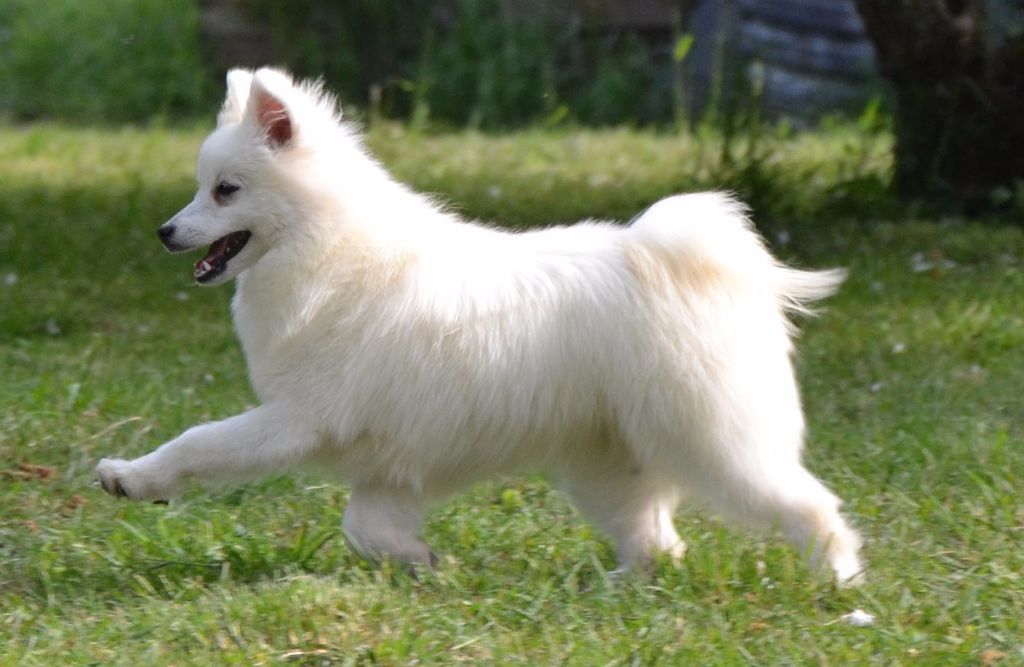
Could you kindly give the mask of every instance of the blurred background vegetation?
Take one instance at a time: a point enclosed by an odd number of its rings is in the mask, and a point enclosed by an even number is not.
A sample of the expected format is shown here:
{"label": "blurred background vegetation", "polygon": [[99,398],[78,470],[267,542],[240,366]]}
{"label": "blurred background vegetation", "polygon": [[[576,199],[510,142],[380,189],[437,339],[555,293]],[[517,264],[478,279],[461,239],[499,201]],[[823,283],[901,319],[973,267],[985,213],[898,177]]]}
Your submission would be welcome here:
{"label": "blurred background vegetation", "polygon": [[[0,4],[0,117],[18,122],[46,119],[77,124],[188,124],[211,118],[221,95],[224,70],[232,66],[283,65],[299,76],[322,76],[343,102],[347,115],[369,124],[394,120],[415,131],[623,126],[713,134],[720,140],[724,184],[749,195],[775,176],[765,170],[779,141],[801,130],[852,124],[871,142],[880,134],[894,135],[895,164],[880,183],[875,170],[852,174],[837,189],[867,197],[866,214],[891,193],[890,209],[908,201],[948,213],[1018,215],[1024,207],[1023,169],[1013,157],[1024,151],[1024,103],[1018,70],[1024,67],[1024,0],[909,0],[896,6],[874,0],[638,0],[626,4],[607,0],[407,0],[402,2],[298,0],[6,0]],[[891,45],[914,45],[920,63]]]}
{"label": "blurred background vegetation", "polygon": [[193,0],[51,0],[5,0],[0,3],[0,112],[16,120],[54,119],[76,123],[105,123],[146,122],[155,118],[182,119],[210,113],[221,88],[203,58],[199,8]]}
{"label": "blurred background vegetation", "polygon": [[[617,24],[599,11],[581,12],[493,0],[414,0],[398,3],[359,0],[344,2],[254,0],[250,2],[178,0],[53,0],[45,3],[11,0],[0,5],[0,110],[16,119],[55,118],[77,122],[145,122],[155,118],[177,119],[208,115],[220,92],[225,67],[282,63],[301,76],[323,76],[348,106],[397,119],[493,129],[567,120],[590,125],[668,123],[675,118],[670,48],[664,35],[643,35],[645,25]],[[665,12],[645,20],[666,24]],[[669,31],[680,26],[659,25]]]}

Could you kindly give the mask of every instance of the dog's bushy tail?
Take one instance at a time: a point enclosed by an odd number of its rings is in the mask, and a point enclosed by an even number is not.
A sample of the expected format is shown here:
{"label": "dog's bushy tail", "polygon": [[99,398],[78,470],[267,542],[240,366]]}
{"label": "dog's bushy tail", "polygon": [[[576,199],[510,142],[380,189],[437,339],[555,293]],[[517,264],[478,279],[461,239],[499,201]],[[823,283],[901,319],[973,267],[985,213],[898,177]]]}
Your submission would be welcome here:
{"label": "dog's bushy tail", "polygon": [[846,278],[847,274],[846,269],[833,269],[818,271],[809,271],[793,269],[777,264],[775,270],[778,294],[782,305],[787,311],[807,315],[813,314],[813,310],[809,304],[831,296],[835,293]]}
{"label": "dog's bushy tail", "polygon": [[773,291],[781,309],[792,313],[809,314],[813,312],[810,304],[834,294],[847,275],[845,270],[804,271],[784,266],[771,255],[749,220],[746,206],[725,193],[709,192],[675,196],[659,201],[635,219],[631,226],[631,235],[646,266],[641,265],[641,275],[651,275],[654,265],[671,275],[672,281],[678,289],[701,289],[718,285],[746,290],[741,284],[758,291],[766,286]]}

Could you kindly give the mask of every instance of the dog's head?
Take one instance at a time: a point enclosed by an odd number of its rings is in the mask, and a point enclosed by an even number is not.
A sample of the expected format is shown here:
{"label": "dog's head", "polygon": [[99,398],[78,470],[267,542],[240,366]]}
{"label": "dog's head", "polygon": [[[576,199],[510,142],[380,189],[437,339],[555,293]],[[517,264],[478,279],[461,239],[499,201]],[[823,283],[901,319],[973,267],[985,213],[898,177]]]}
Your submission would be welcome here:
{"label": "dog's head", "polygon": [[168,251],[179,252],[210,246],[206,255],[195,264],[194,279],[203,286],[227,282],[254,264],[274,245],[301,208],[294,181],[301,173],[303,155],[307,153],[302,118],[333,102],[322,95],[316,85],[296,86],[286,74],[272,69],[261,69],[254,73],[244,70],[232,70],[227,77],[227,97],[218,117],[216,130],[206,139],[199,153],[197,172],[198,190],[193,201],[158,229],[159,236]]}

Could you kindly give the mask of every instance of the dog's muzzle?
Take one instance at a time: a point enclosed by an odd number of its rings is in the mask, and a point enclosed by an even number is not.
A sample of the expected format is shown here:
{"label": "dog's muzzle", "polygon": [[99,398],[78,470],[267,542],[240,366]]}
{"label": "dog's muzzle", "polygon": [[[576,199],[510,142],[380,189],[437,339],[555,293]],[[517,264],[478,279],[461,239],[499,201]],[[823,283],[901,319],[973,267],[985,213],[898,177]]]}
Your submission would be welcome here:
{"label": "dog's muzzle", "polygon": [[172,240],[176,232],[176,226],[172,223],[166,223],[158,228],[157,233],[162,243],[166,249],[172,252],[177,252],[185,249],[178,243]]}

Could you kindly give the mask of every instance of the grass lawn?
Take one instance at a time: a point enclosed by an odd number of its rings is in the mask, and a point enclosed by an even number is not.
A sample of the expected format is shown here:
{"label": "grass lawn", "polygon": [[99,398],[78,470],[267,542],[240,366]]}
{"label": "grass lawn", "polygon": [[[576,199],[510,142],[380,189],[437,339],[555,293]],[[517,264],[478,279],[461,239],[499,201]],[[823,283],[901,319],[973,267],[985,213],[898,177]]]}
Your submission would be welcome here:
{"label": "grass lawn", "polygon": [[[192,167],[203,130],[86,130],[0,127],[0,597],[0,665],[418,664],[459,662],[513,664],[1020,664],[1024,662],[1024,241],[1021,228],[980,226],[961,221],[849,222],[857,197],[885,176],[885,139],[842,132],[782,138],[753,147],[756,169],[723,162],[717,141],[625,131],[424,136],[385,126],[368,139],[383,161],[418,188],[441,194],[468,214],[525,226],[590,216],[626,219],[659,196],[685,188],[730,184],[749,194],[779,255],[804,266],[847,266],[852,277],[820,318],[803,322],[799,367],[810,425],[808,463],[847,502],[845,511],[866,537],[867,585],[842,591],[813,574],[778,536],[737,533],[696,509],[681,512],[677,523],[691,550],[680,568],[661,562],[652,575],[610,584],[605,573],[614,563],[610,547],[540,478],[497,480],[459,497],[433,515],[426,536],[444,560],[438,572],[418,578],[361,563],[339,537],[347,488],[315,478],[276,478],[230,490],[192,493],[166,507],[118,502],[100,492],[91,472],[100,456],[138,456],[196,422],[232,415],[254,402],[227,309],[231,288],[193,288],[190,259],[163,252],[154,229],[192,197]],[[876,616],[872,627],[855,628],[837,619],[858,607]]]}

